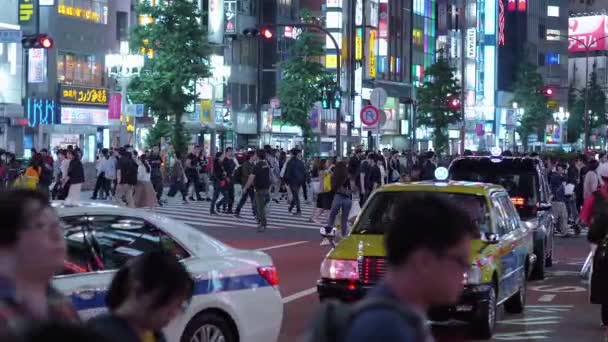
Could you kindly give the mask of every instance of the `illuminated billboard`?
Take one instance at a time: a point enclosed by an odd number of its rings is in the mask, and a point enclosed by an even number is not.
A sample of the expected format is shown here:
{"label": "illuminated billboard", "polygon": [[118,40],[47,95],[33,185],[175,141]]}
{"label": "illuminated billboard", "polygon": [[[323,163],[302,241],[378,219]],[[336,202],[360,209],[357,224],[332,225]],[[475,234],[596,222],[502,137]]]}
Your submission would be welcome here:
{"label": "illuminated billboard", "polygon": [[589,51],[605,51],[607,46],[605,37],[608,33],[608,17],[604,15],[596,15],[598,16],[574,17],[569,18],[569,28],[568,33],[569,37],[568,50],[570,52],[583,52],[589,49]]}

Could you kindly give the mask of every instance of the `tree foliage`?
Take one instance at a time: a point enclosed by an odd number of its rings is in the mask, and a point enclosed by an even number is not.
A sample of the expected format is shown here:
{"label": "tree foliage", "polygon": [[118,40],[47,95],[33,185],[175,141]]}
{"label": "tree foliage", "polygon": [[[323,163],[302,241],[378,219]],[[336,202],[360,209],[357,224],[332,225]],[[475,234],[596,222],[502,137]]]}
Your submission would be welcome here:
{"label": "tree foliage", "polygon": [[164,122],[172,122],[172,143],[177,151],[185,151],[187,142],[182,119],[185,109],[196,100],[195,81],[209,76],[207,35],[200,22],[201,13],[198,7],[198,2],[187,0],[156,0],[154,7],[149,0],[145,0],[138,5],[136,11],[138,15],[142,15],[152,18],[152,22],[146,25],[135,25],[131,33],[131,48],[138,51],[143,47],[153,50],[153,58],[147,58],[142,72],[134,78],[130,85],[129,94],[132,100],[139,103],[143,103],[151,109],[155,116],[164,118]]}
{"label": "tree foliage", "polygon": [[[606,110],[605,106],[606,100],[606,96],[597,80],[597,74],[595,70],[590,73],[587,86],[588,92],[588,105],[590,129],[598,128],[604,125],[608,124],[608,117],[606,117]],[[571,86],[569,90],[569,107],[570,117],[568,121],[568,142],[575,143],[584,132],[585,126],[584,122],[585,98],[585,88],[578,90]]]}
{"label": "tree foliage", "polygon": [[519,108],[523,109],[524,113],[520,119],[517,130],[522,140],[523,145],[527,147],[528,137],[532,134],[537,134],[539,141],[543,140],[547,123],[553,120],[551,111],[547,106],[547,99],[542,92],[544,85],[542,77],[537,70],[537,66],[529,62],[525,62],[520,64],[517,74],[514,90],[513,102],[517,103]]}
{"label": "tree foliage", "polygon": [[417,123],[434,129],[434,146],[436,151],[440,153],[446,151],[449,142],[448,133],[448,125],[460,122],[463,117],[460,106],[456,107],[450,105],[450,101],[454,99],[460,99],[461,95],[461,90],[455,75],[455,68],[451,67],[446,59],[442,57],[434,64],[426,70],[427,79],[419,89],[417,95],[418,100]]}
{"label": "tree foliage", "polygon": [[582,95],[581,97],[581,92],[572,86],[570,85],[568,95],[568,110],[570,114],[567,124],[567,138],[569,143],[577,142],[580,136],[584,131],[584,120],[583,116],[584,110],[584,99]]}
{"label": "tree foliage", "polygon": [[[322,85],[332,79],[332,75],[326,71],[325,66],[320,62],[324,52],[324,37],[316,32],[304,29],[297,37],[288,52],[289,57],[281,63],[282,77],[278,87],[278,96],[281,100],[282,116],[283,120],[298,126],[302,129],[304,137],[307,143],[312,134],[308,116],[315,102],[321,99]],[[301,16],[304,22],[310,22],[313,18],[304,11]]]}

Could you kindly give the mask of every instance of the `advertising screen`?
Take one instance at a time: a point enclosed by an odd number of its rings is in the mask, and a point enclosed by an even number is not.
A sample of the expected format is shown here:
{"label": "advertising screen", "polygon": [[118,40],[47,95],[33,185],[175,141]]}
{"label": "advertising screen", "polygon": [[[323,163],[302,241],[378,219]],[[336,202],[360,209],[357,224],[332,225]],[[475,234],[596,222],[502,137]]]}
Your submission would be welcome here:
{"label": "advertising screen", "polygon": [[606,28],[608,23],[605,15],[596,15],[598,16],[576,17],[569,18],[569,28],[568,33],[569,37],[568,48],[568,52],[584,52],[588,47],[590,51],[601,51],[606,50],[606,41],[603,37],[607,35],[608,31]]}

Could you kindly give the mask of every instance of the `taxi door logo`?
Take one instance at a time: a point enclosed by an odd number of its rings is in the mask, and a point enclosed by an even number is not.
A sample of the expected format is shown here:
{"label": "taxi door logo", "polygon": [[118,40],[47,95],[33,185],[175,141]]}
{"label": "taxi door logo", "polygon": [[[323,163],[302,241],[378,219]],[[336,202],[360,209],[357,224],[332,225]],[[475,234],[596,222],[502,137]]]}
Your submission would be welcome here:
{"label": "taxi door logo", "polygon": [[19,24],[22,24],[29,23],[32,19],[34,15],[34,4],[36,0],[19,0],[18,7],[19,20]]}

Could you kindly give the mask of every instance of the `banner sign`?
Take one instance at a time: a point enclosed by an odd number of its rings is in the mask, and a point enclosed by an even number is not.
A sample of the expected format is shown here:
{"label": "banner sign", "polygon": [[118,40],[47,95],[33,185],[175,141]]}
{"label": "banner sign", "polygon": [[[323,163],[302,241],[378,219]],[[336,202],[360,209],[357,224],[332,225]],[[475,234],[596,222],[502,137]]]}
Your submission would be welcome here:
{"label": "banner sign", "polygon": [[109,104],[109,108],[108,119],[113,120],[120,120],[121,115],[122,95],[119,93],[112,93],[110,96]]}
{"label": "banner sign", "polygon": [[607,16],[603,15],[595,15],[597,16],[575,17],[569,18],[569,27],[568,34],[569,38],[568,47],[568,52],[585,52],[589,47],[589,51],[605,51],[607,46],[605,36],[608,35],[608,25]]}
{"label": "banner sign", "polygon": [[62,84],[60,94],[60,102],[63,103],[84,104],[89,105],[100,105],[105,106],[108,104],[107,89],[105,88],[94,88],[77,86],[67,85]]}
{"label": "banner sign", "polygon": [[61,106],[61,124],[89,125],[102,126],[106,126],[109,124],[108,115],[108,110],[103,108],[81,107],[73,107]]}

